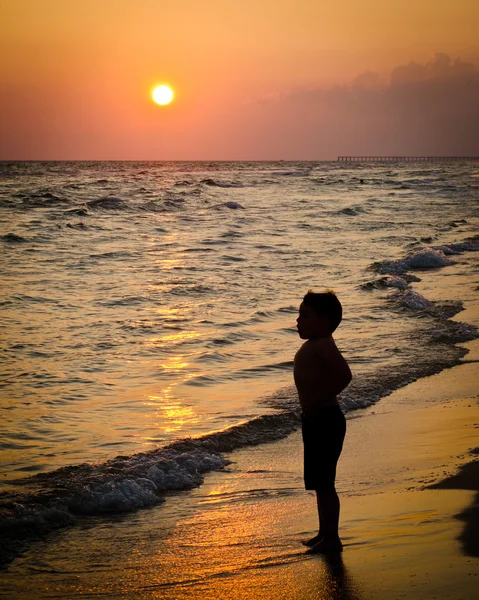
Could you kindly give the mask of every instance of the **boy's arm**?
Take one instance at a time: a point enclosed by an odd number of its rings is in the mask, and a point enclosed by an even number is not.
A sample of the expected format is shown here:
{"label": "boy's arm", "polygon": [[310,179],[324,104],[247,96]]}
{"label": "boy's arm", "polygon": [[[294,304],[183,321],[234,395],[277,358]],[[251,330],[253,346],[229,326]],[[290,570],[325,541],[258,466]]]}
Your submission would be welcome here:
{"label": "boy's arm", "polygon": [[324,378],[321,383],[321,395],[328,399],[336,396],[346,388],[352,379],[352,374],[348,364],[338,349],[332,338],[321,340],[316,349],[318,359],[324,366]]}

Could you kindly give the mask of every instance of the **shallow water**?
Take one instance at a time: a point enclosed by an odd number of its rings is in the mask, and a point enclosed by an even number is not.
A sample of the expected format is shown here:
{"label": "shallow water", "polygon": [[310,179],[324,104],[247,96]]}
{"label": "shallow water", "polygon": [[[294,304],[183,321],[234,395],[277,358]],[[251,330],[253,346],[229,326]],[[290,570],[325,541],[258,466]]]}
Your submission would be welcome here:
{"label": "shallow water", "polygon": [[[3,431],[0,455],[5,502],[21,498],[27,513],[14,513],[19,519],[37,518],[38,489],[62,489],[65,502],[44,527],[67,523],[72,514],[130,510],[160,502],[162,492],[199,486],[203,473],[225,466],[224,451],[285,435],[295,427],[292,359],[299,343],[295,327],[297,307],[307,289],[334,288],[343,303],[344,319],[335,337],[355,373],[354,383],[341,400],[344,410],[367,406],[406,382],[455,363],[464,353],[453,344],[476,336],[475,328],[447,318],[460,311],[464,293],[471,294],[476,266],[479,185],[477,163],[393,164],[280,163],[0,163],[0,210],[3,296],[1,302],[1,404]],[[464,286],[430,299],[415,291],[414,280],[426,268],[442,275],[461,267]],[[235,425],[234,431],[215,434]]]}

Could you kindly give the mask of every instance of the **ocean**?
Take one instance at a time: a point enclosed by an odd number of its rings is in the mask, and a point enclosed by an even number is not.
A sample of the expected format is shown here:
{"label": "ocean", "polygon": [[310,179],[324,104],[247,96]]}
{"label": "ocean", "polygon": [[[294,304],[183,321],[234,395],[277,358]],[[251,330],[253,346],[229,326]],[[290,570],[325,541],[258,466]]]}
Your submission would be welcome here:
{"label": "ocean", "polygon": [[[230,452],[286,437],[298,427],[298,405],[292,382],[293,357],[300,344],[295,324],[299,302],[308,290],[334,289],[342,303],[344,316],[334,338],[353,370],[354,381],[339,399],[349,417],[412,381],[456,364],[467,352],[460,344],[478,337],[476,325],[456,317],[477,290],[479,164],[472,162],[442,163],[384,163],[280,162],[0,162],[1,282],[0,346],[1,352],[0,526],[7,539],[0,553],[6,564],[32,541],[60,528],[67,533],[87,518],[104,528],[113,515],[130,516],[201,486],[208,473],[228,469]],[[424,272],[437,274],[437,298],[424,296],[416,288]],[[461,286],[451,284],[450,274],[460,275]]]}

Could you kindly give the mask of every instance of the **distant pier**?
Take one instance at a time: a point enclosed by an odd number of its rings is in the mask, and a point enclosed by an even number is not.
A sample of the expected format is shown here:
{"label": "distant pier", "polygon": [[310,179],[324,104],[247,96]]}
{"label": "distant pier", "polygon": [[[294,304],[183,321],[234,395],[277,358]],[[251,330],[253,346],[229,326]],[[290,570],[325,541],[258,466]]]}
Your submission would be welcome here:
{"label": "distant pier", "polygon": [[338,162],[445,162],[468,161],[479,161],[479,157],[465,156],[338,156]]}

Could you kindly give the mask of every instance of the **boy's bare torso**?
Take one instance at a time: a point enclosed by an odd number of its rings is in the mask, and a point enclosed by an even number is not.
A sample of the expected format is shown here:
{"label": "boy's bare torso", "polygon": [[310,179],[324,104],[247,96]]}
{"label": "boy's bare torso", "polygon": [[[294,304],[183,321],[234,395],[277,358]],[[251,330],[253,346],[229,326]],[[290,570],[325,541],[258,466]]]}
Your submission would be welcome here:
{"label": "boy's bare torso", "polygon": [[299,402],[304,414],[314,410],[338,404],[337,396],[348,384],[351,379],[351,373],[348,365],[336,346],[334,339],[330,336],[307,340],[296,353],[294,361],[294,379],[298,392]]}

